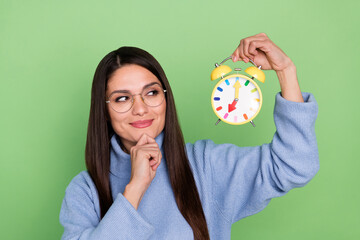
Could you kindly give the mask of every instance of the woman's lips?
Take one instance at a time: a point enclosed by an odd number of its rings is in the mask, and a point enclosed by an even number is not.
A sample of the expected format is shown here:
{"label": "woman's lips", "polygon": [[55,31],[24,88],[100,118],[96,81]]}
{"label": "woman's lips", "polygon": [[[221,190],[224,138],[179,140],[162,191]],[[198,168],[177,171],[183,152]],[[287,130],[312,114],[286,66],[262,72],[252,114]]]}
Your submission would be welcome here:
{"label": "woman's lips", "polygon": [[153,119],[149,120],[144,120],[136,121],[129,124],[136,128],[144,128],[148,127],[152,125]]}

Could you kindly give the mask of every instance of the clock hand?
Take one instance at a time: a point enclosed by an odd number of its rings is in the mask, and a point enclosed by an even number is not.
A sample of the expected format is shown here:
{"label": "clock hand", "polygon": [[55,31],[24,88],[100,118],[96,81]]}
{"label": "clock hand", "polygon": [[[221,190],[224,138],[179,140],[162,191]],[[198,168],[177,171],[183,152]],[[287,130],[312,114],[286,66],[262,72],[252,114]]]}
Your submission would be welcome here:
{"label": "clock hand", "polygon": [[234,101],[230,104],[228,104],[228,111],[229,113],[236,109],[235,105],[237,104],[238,100],[239,99],[234,99]]}
{"label": "clock hand", "polygon": [[239,99],[239,89],[241,86],[238,80],[237,80],[233,86],[235,89],[235,99]]}
{"label": "clock hand", "polygon": [[229,113],[235,110],[236,109],[235,105],[236,105],[239,99],[239,89],[241,86],[238,80],[237,80],[233,86],[235,89],[235,98],[233,102],[231,103],[233,104],[229,104],[228,107],[228,111]]}

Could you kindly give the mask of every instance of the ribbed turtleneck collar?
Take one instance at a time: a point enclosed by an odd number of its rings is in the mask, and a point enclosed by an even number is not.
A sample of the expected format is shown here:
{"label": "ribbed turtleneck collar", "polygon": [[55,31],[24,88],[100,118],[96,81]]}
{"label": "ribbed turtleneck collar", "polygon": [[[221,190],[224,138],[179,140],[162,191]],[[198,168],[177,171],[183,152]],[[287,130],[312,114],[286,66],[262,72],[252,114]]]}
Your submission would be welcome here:
{"label": "ribbed turtleneck collar", "polygon": [[[131,173],[131,161],[130,154],[129,154],[125,152],[121,149],[121,142],[120,137],[116,134],[115,134],[111,137],[110,142],[110,172],[115,175],[120,177],[123,176],[129,176]],[[161,150],[163,157],[164,153],[162,147],[162,146],[164,135],[162,131],[155,139]],[[158,168],[158,169],[165,165],[163,162],[163,158],[162,161]]]}

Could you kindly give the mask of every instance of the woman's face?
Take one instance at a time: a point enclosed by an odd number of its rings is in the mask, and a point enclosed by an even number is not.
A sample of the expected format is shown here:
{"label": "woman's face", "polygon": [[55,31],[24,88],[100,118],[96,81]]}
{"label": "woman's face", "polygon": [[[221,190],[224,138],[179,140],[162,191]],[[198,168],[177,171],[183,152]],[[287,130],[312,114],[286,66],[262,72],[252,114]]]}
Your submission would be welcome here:
{"label": "woman's face", "polygon": [[110,95],[116,91],[129,92],[131,95],[136,94],[140,94],[135,96],[134,97],[134,103],[129,111],[122,113],[117,112],[108,104],[107,108],[112,126],[115,132],[120,138],[127,151],[129,152],[130,148],[135,145],[144,133],[153,138],[157,137],[162,131],[165,125],[166,103],[165,99],[159,106],[153,107],[148,106],[142,101],[140,93],[142,93],[144,87],[154,84],[161,84],[157,77],[147,69],[138,65],[130,64],[131,65],[126,65],[116,70],[109,79],[107,85],[106,96],[108,100]]}

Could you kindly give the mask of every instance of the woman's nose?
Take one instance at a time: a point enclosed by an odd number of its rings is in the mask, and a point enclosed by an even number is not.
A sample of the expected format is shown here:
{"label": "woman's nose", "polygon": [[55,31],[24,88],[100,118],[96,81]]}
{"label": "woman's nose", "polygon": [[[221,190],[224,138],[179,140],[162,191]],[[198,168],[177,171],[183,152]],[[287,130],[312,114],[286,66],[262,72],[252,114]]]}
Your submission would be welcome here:
{"label": "woman's nose", "polygon": [[145,104],[141,95],[135,95],[137,96],[132,96],[134,97],[133,102],[134,100],[132,110],[133,114],[138,115],[143,115],[148,112],[148,106]]}

